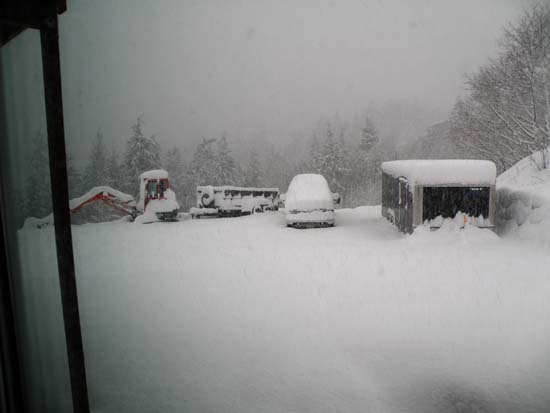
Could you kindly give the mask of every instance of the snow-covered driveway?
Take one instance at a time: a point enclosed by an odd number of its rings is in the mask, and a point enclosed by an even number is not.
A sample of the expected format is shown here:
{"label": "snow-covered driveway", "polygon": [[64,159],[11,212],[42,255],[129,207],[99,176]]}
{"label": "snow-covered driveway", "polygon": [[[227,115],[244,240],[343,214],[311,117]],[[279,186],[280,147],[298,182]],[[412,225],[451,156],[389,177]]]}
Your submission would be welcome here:
{"label": "snow-covered driveway", "polygon": [[93,409],[102,412],[424,412],[519,412],[550,411],[550,249],[499,237],[489,231],[470,228],[463,231],[446,226],[435,233],[421,229],[411,236],[403,235],[379,216],[379,206],[337,211],[336,228],[301,230],[285,228],[283,214],[271,213],[231,219],[208,219],[140,225],[121,222],[73,227],[86,358]]}

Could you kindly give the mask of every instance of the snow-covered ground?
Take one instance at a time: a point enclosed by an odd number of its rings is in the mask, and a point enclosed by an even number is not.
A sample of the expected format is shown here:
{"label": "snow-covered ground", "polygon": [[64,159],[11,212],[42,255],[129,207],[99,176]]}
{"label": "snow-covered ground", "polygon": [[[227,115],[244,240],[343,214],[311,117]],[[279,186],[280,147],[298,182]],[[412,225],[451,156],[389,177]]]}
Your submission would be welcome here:
{"label": "snow-covered ground", "polygon": [[[497,224],[500,235],[513,236],[518,239],[531,240],[550,246],[550,169],[541,168],[544,163],[541,151],[523,159],[499,176],[497,180]],[[547,152],[550,157],[550,151]]]}
{"label": "snow-covered ground", "polygon": [[[493,232],[470,227],[460,231],[449,220],[438,232],[420,228],[412,235],[403,235],[380,216],[380,207],[366,207],[337,211],[335,228],[297,230],[285,227],[284,213],[276,212],[229,219],[206,219],[144,225],[121,222],[73,226],[80,305],[91,403],[95,412],[462,412],[539,412],[550,411],[550,249],[545,244],[498,237]],[[52,228],[21,230],[22,248],[35,248]],[[51,265],[54,246],[46,244],[31,264],[42,270]]]}

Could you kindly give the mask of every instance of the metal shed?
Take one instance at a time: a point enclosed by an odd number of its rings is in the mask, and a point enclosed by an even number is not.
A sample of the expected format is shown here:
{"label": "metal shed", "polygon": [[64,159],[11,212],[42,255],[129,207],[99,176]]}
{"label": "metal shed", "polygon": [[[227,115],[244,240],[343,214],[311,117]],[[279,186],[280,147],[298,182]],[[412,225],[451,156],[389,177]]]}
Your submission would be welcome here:
{"label": "metal shed", "polygon": [[494,227],[495,219],[495,195],[496,167],[493,162],[484,160],[401,160],[382,163],[382,215],[392,222],[403,232],[412,233],[415,227],[424,223],[429,224],[431,228],[437,228],[441,221],[436,218],[454,218],[458,212],[463,213],[470,224],[480,227]]}

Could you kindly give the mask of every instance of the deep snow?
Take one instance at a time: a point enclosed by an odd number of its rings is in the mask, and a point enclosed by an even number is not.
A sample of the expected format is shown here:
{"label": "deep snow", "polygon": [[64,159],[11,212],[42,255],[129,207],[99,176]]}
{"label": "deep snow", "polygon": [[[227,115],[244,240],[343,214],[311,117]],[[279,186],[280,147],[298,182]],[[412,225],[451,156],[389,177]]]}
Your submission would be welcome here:
{"label": "deep snow", "polygon": [[383,162],[381,166],[382,170],[395,178],[406,177],[408,181],[409,185],[451,185],[455,184],[466,185],[494,185],[496,176],[496,166],[492,161],[483,160],[437,159],[439,160],[400,160]]}
{"label": "deep snow", "polygon": [[544,161],[540,151],[523,159],[499,176],[497,180],[497,224],[500,234],[513,237],[520,240],[533,241],[550,246],[550,169],[541,168]]}
{"label": "deep snow", "polygon": [[[230,219],[191,220],[143,225],[120,222],[73,226],[79,295],[91,404],[95,412],[338,412],[540,412],[550,410],[550,250],[543,245],[497,237],[493,232],[470,227],[459,231],[449,219],[438,232],[421,227],[412,236],[401,234],[380,216],[380,206],[336,211],[336,227],[300,231],[285,227],[284,213],[275,212]],[[32,234],[53,230],[26,228],[19,234],[23,248],[33,248],[46,237]],[[44,252],[31,263],[42,272],[53,265],[54,245],[44,244]]]}

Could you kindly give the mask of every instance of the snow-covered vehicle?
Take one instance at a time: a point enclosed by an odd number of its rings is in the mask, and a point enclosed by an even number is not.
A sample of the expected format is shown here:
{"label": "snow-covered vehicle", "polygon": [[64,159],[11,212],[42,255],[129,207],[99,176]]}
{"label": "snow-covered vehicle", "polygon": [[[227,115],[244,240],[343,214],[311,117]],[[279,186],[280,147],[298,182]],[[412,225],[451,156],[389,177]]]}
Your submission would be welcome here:
{"label": "snow-covered vehicle", "polygon": [[286,212],[286,224],[290,227],[301,228],[330,227],[334,226],[335,222],[334,204],[339,202],[340,198],[337,193],[332,193],[326,180],[322,175],[316,174],[300,174],[293,178],[284,197],[283,196]]}
{"label": "snow-covered vehicle", "polygon": [[[132,221],[143,223],[158,221],[173,221],[177,220],[179,209],[175,194],[170,188],[168,173],[164,170],[153,170],[142,173],[139,178],[140,190],[140,199],[137,204],[132,196],[107,186],[100,186],[92,188],[85,194],[68,202],[71,213],[77,213],[87,206],[100,201],[121,213],[128,215]],[[53,216],[51,214],[41,219],[33,218],[28,218],[24,224],[39,228],[53,224]]]}
{"label": "snow-covered vehicle", "polygon": [[69,205],[71,213],[76,213],[92,203],[101,202],[117,210],[118,212],[129,215],[134,219],[140,214],[136,203],[132,195],[127,194],[107,186],[99,186],[93,188],[83,195],[77,198],[72,199],[69,201]]}
{"label": "snow-covered vehicle", "polygon": [[179,211],[179,205],[176,200],[176,195],[171,189],[167,171],[163,170],[153,170],[142,173],[139,178],[140,190],[140,198],[136,208],[143,214],[139,220],[144,222],[153,220],[172,221],[177,220],[177,216]]}
{"label": "snow-covered vehicle", "polygon": [[253,188],[229,186],[197,186],[197,207],[191,208],[190,213],[193,218],[199,218],[203,216],[217,216],[222,217],[247,215],[259,212],[278,210],[279,204],[279,188]]}
{"label": "snow-covered vehicle", "polygon": [[495,227],[496,200],[495,196],[496,168],[494,162],[482,160],[401,160],[382,163],[382,215],[404,232],[412,233],[415,227],[424,224],[437,229],[445,218],[455,218],[460,215],[464,225],[468,224],[480,227]]}

